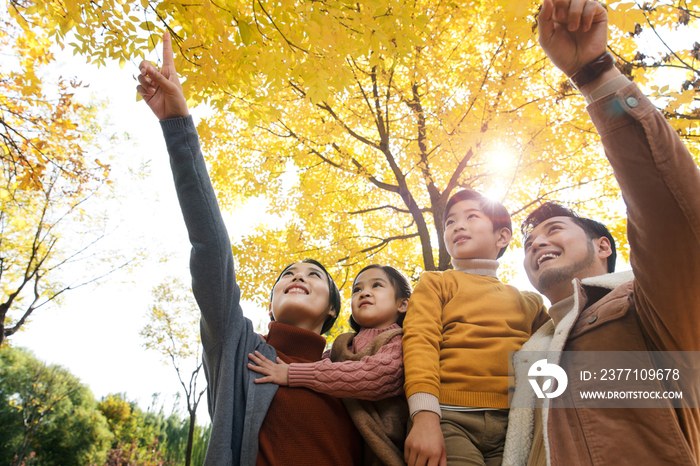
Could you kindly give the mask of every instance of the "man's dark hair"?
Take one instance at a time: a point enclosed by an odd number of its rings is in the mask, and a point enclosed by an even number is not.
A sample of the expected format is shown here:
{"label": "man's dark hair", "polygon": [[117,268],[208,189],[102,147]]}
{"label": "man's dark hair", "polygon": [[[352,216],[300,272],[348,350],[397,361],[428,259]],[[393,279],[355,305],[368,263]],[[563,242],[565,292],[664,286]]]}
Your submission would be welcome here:
{"label": "man's dark hair", "polygon": [[616,260],[616,246],[615,241],[607,227],[600,222],[587,218],[580,217],[577,213],[568,208],[556,203],[550,202],[546,202],[529,214],[521,226],[521,231],[523,235],[523,245],[526,241],[533,229],[543,222],[553,217],[568,217],[583,229],[589,240],[594,240],[603,237],[607,238],[611,245],[611,254],[607,259],[607,267],[608,273],[614,272]]}
{"label": "man's dark hair", "polygon": [[[361,273],[370,269],[380,269],[386,274],[395,292],[395,300],[411,298],[412,290],[409,280],[404,274],[394,267],[378,264],[371,264],[358,272],[353,282],[353,287],[354,289],[355,282]],[[349,321],[350,326],[355,332],[359,332],[361,328],[353,318],[351,314]],[[401,328],[405,317],[405,313],[400,313],[396,322]]]}
{"label": "man's dark hair", "polygon": [[[507,228],[512,234],[512,221],[510,215],[505,207],[500,202],[490,199],[478,192],[470,189],[465,189],[452,195],[447,202],[443,216],[443,221],[445,221],[452,207],[458,202],[468,200],[474,200],[478,202],[480,210],[489,218],[493,225],[494,233],[502,228]],[[498,252],[497,258],[501,257],[507,249],[507,245]]]}
{"label": "man's dark hair", "polygon": [[[329,307],[335,310],[335,315],[329,315],[324,322],[323,326],[320,333],[323,334],[329,331],[333,326],[340,312],[341,306],[341,299],[339,290],[333,279],[329,273],[321,263],[313,259],[305,259],[299,262],[312,264],[320,268],[324,272],[327,279],[329,290]],[[272,301],[274,287],[281,278],[285,271],[296,264],[296,262],[285,267],[281,272],[273,285],[270,295],[270,301]],[[274,321],[274,316],[270,318]]]}

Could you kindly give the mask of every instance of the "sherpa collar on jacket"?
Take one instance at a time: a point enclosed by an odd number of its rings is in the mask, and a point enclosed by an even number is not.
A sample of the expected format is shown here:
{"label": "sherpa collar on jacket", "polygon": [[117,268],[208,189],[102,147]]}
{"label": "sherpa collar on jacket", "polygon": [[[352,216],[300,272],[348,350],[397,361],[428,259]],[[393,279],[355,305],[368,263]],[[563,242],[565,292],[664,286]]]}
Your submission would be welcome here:
{"label": "sherpa collar on jacket", "polygon": [[[513,365],[515,374],[516,388],[511,405],[516,406],[523,406],[523,408],[512,408],[509,415],[508,432],[503,457],[503,466],[527,465],[533,440],[537,397],[527,383],[529,367],[535,362],[533,352],[548,351],[548,359],[550,363],[557,363],[573,326],[586,303],[581,303],[582,287],[596,287],[612,290],[634,278],[633,271],[627,271],[586,278],[580,281],[576,278],[572,282],[574,289],[572,309],[561,319],[556,328],[551,320],[546,323],[524,344],[519,352],[514,355]],[[549,403],[550,399],[545,399],[542,408],[544,441],[548,466],[550,456],[547,426]]]}

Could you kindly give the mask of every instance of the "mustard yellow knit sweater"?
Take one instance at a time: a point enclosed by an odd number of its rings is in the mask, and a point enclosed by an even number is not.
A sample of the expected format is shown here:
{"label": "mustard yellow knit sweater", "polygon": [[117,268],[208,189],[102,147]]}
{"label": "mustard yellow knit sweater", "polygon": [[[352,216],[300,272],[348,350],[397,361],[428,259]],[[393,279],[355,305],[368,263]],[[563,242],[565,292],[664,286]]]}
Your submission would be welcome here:
{"label": "mustard yellow knit sweater", "polygon": [[451,270],[443,272],[427,272],[422,275],[411,297],[404,324],[403,346],[405,373],[405,391],[408,398],[417,393],[426,393],[438,397],[440,404],[466,407],[503,409],[508,407],[508,352],[519,350],[524,342],[549,318],[540,295],[528,292],[521,292],[514,287],[503,284],[496,277]]}

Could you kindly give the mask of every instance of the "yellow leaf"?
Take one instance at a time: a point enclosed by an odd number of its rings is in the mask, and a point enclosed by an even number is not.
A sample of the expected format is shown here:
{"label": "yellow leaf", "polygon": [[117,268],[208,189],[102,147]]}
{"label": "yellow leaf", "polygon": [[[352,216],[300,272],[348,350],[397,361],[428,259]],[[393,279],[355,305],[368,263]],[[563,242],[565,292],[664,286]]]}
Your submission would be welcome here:
{"label": "yellow leaf", "polygon": [[237,23],[241,39],[241,40],[244,44],[245,45],[250,45],[251,41],[251,35],[249,26],[243,21],[239,20]]}
{"label": "yellow leaf", "polygon": [[639,24],[643,26],[647,24],[644,12],[635,4],[621,4],[614,10],[609,11],[609,24],[615,26],[625,32],[630,32],[635,30],[635,25]]}

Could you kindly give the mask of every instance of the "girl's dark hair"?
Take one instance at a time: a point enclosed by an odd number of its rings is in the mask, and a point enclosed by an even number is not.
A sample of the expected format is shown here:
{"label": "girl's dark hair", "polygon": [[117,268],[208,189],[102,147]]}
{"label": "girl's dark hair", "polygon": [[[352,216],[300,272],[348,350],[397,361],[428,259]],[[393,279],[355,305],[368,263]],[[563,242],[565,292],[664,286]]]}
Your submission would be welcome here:
{"label": "girl's dark hair", "polygon": [[[353,288],[356,281],[360,274],[370,269],[381,269],[387,276],[395,291],[395,300],[411,298],[412,290],[409,280],[404,274],[395,268],[390,266],[378,264],[372,264],[360,270],[353,281]],[[350,326],[355,332],[359,332],[361,328],[353,318],[351,314],[349,321]],[[397,323],[401,328],[405,317],[405,313],[400,313],[397,319]]]}
{"label": "girl's dark hair", "polygon": [[[319,262],[313,259],[304,259],[299,263],[306,263],[314,265],[320,268],[324,273],[327,279],[329,290],[329,307],[335,310],[335,315],[329,315],[324,322],[323,326],[320,333],[324,334],[332,328],[340,312],[341,304],[340,292],[332,277],[323,265]],[[286,271],[294,265],[299,262],[295,262],[285,267],[280,273],[273,285],[270,295],[270,302],[272,302],[274,287]],[[274,320],[274,314],[271,318],[274,322]]]}

